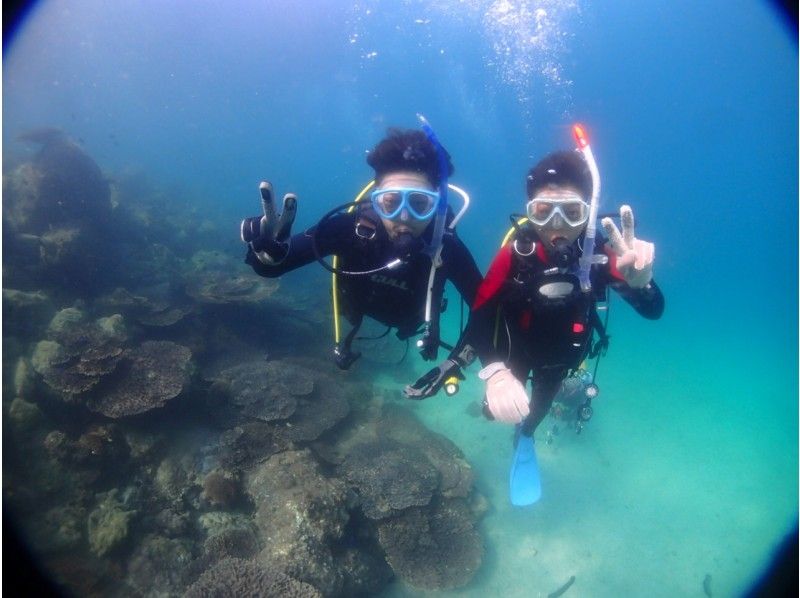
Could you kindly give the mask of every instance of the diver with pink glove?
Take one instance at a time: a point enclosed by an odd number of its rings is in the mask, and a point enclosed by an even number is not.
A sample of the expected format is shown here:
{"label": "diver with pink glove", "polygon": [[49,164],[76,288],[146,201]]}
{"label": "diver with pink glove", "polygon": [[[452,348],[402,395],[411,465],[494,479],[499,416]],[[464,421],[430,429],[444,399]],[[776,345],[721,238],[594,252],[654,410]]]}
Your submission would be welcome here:
{"label": "diver with pink glove", "polygon": [[[608,239],[595,233],[601,179],[583,128],[574,127],[579,150],[551,152],[529,171],[526,183],[526,216],[512,215],[513,226],[479,287],[460,346],[469,347],[482,361],[479,377],[485,381],[484,413],[489,419],[516,425],[515,454],[510,477],[511,502],[517,505],[533,504],[542,495],[532,433],[548,413],[563,381],[577,372],[585,359],[602,355],[609,344],[604,324],[597,311],[598,304],[606,301],[609,288],[614,290],[643,317],[654,320],[663,315],[664,297],[652,277],[654,245],[635,237],[633,211],[624,204],[620,209],[621,232],[609,216],[601,220]],[[591,400],[598,390],[593,381],[586,388],[587,401],[578,412],[578,432],[591,415]],[[530,398],[525,385],[532,379],[532,391]]]}

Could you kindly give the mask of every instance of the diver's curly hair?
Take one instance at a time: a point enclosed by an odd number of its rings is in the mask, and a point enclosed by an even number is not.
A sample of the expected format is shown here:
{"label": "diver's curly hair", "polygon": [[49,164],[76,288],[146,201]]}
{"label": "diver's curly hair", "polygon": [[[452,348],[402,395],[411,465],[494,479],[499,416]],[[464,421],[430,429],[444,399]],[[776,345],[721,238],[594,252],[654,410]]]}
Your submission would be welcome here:
{"label": "diver's curly hair", "polygon": [[[387,136],[376,145],[367,155],[367,162],[375,171],[375,180],[379,180],[388,173],[402,171],[418,172],[424,174],[433,186],[437,188],[440,183],[439,161],[436,149],[427,137],[424,132],[412,129],[406,130],[391,127],[387,132]],[[445,150],[448,170],[447,177],[451,176],[454,170],[449,153]]]}

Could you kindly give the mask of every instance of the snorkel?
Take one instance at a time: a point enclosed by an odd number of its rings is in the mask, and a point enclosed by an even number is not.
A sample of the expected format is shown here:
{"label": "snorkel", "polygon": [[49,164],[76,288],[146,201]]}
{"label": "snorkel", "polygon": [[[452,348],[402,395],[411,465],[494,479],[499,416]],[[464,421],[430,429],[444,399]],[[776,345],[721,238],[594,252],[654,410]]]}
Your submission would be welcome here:
{"label": "snorkel", "polygon": [[433,260],[440,261],[441,243],[444,232],[448,203],[447,193],[448,191],[448,158],[447,154],[427,120],[421,113],[417,113],[417,117],[426,136],[435,149],[437,154],[439,169],[439,191],[440,197],[435,218],[434,229],[430,245],[427,247],[426,252]]}
{"label": "snorkel", "polygon": [[[438,325],[440,305],[433,306],[434,288],[436,281],[436,271],[441,264],[442,239],[444,232],[448,203],[447,199],[448,183],[448,158],[445,151],[427,120],[421,113],[417,113],[417,117],[426,136],[436,150],[439,166],[439,191],[440,197],[435,218],[434,228],[430,244],[424,252],[430,256],[431,262],[425,310],[425,319],[422,337],[416,343],[424,359],[432,360],[436,358],[440,342]],[[434,308],[436,313],[434,318]]]}
{"label": "snorkel", "polygon": [[588,293],[591,289],[590,275],[591,265],[595,262],[594,253],[596,230],[596,222],[599,205],[599,200],[601,184],[599,172],[587,135],[582,125],[576,123],[573,127],[573,134],[577,142],[579,151],[583,154],[592,178],[592,191],[588,221],[583,243],[581,256],[579,260],[579,269],[578,276],[582,291]]}

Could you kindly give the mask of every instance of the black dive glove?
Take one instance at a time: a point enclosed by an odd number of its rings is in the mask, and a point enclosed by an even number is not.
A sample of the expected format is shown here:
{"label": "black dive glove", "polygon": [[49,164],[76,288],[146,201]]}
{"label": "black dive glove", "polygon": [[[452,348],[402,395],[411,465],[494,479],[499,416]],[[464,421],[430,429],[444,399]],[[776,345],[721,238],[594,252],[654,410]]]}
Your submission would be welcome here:
{"label": "black dive glove", "polygon": [[283,200],[283,209],[280,215],[276,215],[273,198],[273,189],[269,182],[263,181],[260,185],[263,215],[244,219],[241,224],[241,238],[243,242],[248,244],[260,262],[266,265],[275,265],[283,261],[288,253],[291,230],[296,214],[296,196],[291,193],[285,194]]}
{"label": "black dive glove", "polygon": [[405,386],[404,393],[407,399],[420,400],[433,396],[444,386],[448,396],[454,395],[458,390],[458,382],[465,380],[462,369],[470,365],[476,358],[475,350],[470,344],[465,343],[457,354],[450,357],[438,366],[433,368],[421,377],[414,384]]}
{"label": "black dive glove", "polygon": [[414,384],[406,386],[404,390],[405,398],[413,400],[421,400],[435,395],[446,382],[449,385],[453,384],[453,390],[446,389],[448,395],[456,394],[458,385],[457,381],[466,380],[457,361],[452,359],[449,359],[429,371],[417,380]]}

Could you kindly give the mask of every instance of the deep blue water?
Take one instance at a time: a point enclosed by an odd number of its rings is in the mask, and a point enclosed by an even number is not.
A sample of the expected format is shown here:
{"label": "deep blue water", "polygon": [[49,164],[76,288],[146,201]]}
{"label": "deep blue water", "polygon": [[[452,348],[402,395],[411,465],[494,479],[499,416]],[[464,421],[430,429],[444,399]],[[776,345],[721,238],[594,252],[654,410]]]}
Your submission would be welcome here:
{"label": "deep blue water", "polygon": [[[234,251],[239,219],[259,212],[257,182],[269,178],[279,194],[291,190],[299,195],[298,228],[312,223],[330,206],[348,201],[371,176],[363,157],[389,126],[416,127],[415,112],[424,113],[453,157],[456,182],[472,193],[473,207],[458,229],[483,270],[489,264],[512,212],[522,210],[525,171],[546,152],[571,146],[569,124],[579,120],[589,128],[603,179],[604,211],[629,202],[637,218],[637,235],[656,244],[655,276],[666,294],[667,311],[661,322],[643,322],[619,302],[613,317],[615,344],[606,365],[609,386],[617,390],[617,416],[628,423],[643,420],[661,434],[632,433],[623,450],[663,459],[666,474],[699,462],[740,463],[742,467],[695,473],[710,486],[731,482],[731,490],[693,505],[700,512],[723,513],[733,504],[771,513],[741,533],[744,541],[751,534],[761,559],[797,517],[798,245],[797,44],[771,4],[753,1],[556,2],[470,0],[262,2],[72,2],[53,0],[37,4],[5,50],[3,80],[3,139],[5,155],[18,150],[16,135],[35,126],[59,125],[80,142],[107,172],[141,171],[166,185],[179,184],[229,227]],[[763,563],[748,552],[732,588],[740,590]],[[676,438],[685,453],[649,444]],[[727,534],[731,521],[721,521],[708,535]],[[649,467],[646,457],[630,460],[631,469]]]}

